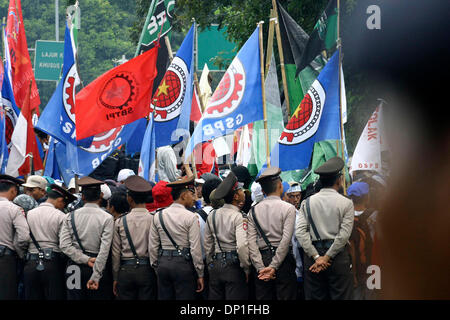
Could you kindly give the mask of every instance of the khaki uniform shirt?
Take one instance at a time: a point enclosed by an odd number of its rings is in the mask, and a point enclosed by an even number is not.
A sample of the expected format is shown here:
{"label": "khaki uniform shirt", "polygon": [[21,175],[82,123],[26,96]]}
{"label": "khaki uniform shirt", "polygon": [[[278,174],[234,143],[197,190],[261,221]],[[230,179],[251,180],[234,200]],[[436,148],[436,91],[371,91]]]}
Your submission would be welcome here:
{"label": "khaki uniform shirt", "polygon": [[[133,208],[126,216],[127,223],[130,235],[137,254],[140,259],[149,257],[148,249],[149,247],[149,234],[151,229],[151,225],[153,221],[153,216],[146,208]],[[120,267],[120,260],[135,259],[125,232],[123,221],[124,216],[117,218],[114,224],[114,231],[112,247],[112,264],[114,281],[118,281],[118,275]]]}
{"label": "khaki uniform shirt", "polygon": [[[36,240],[41,248],[50,248],[56,252],[61,252],[59,245],[59,235],[65,216],[63,212],[55,208],[53,204],[47,202],[40,204],[37,208],[30,210],[27,214],[27,218],[29,226]],[[30,238],[28,252],[35,254],[39,252]]]}
{"label": "khaki uniform shirt", "polygon": [[[107,261],[112,241],[114,225],[113,217],[108,213],[103,210],[96,204],[90,203],[86,203],[83,207],[76,210],[74,215],[75,219],[75,224],[82,246],[86,251],[97,255],[90,280],[99,281],[101,277]],[[84,254],[80,248],[73,232],[72,225],[71,214],[67,214],[60,232],[60,247],[63,253],[67,255],[74,262],[80,264],[87,264],[90,257]]]}
{"label": "khaki uniform shirt", "polygon": [[158,256],[158,251],[160,247],[165,250],[175,250],[175,248],[162,227],[159,220],[159,215],[162,214],[166,228],[180,249],[186,248],[190,248],[190,251],[195,269],[199,277],[203,277],[204,269],[200,238],[200,228],[197,214],[188,210],[182,205],[174,202],[172,205],[165,209],[156,212],[154,218],[150,235],[150,239],[149,243],[150,247],[150,261],[153,266],[157,264]]}
{"label": "khaki uniform shirt", "polygon": [[211,263],[213,260],[213,256],[217,253],[222,253],[216,239],[219,238],[221,248],[224,252],[231,251],[237,251],[241,266],[247,274],[249,273],[250,261],[248,249],[247,230],[248,222],[243,216],[239,208],[231,204],[225,204],[223,207],[218,209],[215,214],[215,224],[217,232],[217,237],[215,232],[212,216],[213,212],[210,213],[207,219],[205,230],[205,237],[204,241],[207,263]]}
{"label": "khaki uniform shirt", "polygon": [[[294,231],[296,215],[296,210],[294,206],[282,200],[277,196],[269,196],[257,204],[254,208],[256,217],[262,230],[273,247],[277,247],[276,253],[268,267],[278,269],[288,253]],[[252,262],[258,272],[264,267],[261,254],[259,249],[268,249],[255,224],[251,211],[248,214],[249,225],[248,223],[248,237],[250,256]]]}
{"label": "khaki uniform shirt", "polygon": [[22,208],[9,201],[8,198],[0,197],[0,245],[5,246],[14,251],[22,258],[27,249],[29,240],[29,228]]}
{"label": "khaki uniform shirt", "polygon": [[[311,215],[321,240],[334,240],[333,244],[326,253],[329,257],[334,258],[344,247],[348,241],[352,231],[354,219],[354,207],[352,201],[340,194],[335,190],[331,188],[323,188],[320,192],[315,194],[310,197],[310,207]],[[306,207],[306,201],[303,201],[300,209],[300,213],[296,228],[295,234],[306,254],[313,257],[319,254],[316,249],[311,242],[317,240],[308,218]]]}

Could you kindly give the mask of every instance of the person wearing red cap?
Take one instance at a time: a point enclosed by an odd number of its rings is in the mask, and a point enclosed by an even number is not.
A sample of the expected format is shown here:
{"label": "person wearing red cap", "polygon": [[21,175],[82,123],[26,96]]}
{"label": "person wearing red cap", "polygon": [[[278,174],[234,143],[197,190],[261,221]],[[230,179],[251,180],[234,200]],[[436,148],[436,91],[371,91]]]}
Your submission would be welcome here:
{"label": "person wearing red cap", "polygon": [[147,203],[146,206],[147,210],[151,212],[161,208],[165,208],[169,206],[173,203],[173,199],[171,194],[172,188],[171,188],[167,186],[168,182],[166,181],[159,181],[152,189],[152,191],[153,203]]}

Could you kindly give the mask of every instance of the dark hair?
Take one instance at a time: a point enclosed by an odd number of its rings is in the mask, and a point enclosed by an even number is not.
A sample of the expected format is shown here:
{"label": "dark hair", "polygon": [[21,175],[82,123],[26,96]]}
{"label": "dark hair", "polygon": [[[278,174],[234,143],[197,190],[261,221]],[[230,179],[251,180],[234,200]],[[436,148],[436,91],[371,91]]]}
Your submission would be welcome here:
{"label": "dark hair", "polygon": [[57,192],[53,190],[51,190],[47,192],[47,194],[48,198],[53,199],[61,198],[62,196],[64,199],[64,196]]}
{"label": "dark hair", "polygon": [[272,179],[267,178],[262,180],[261,179],[260,183],[262,190],[266,195],[269,194],[273,193],[276,191],[279,179],[272,180]]}
{"label": "dark hair", "polygon": [[327,177],[320,177],[320,181],[322,186],[322,188],[329,188],[334,186],[337,181],[341,176],[342,175],[335,175],[337,176]]}
{"label": "dark hair", "polygon": [[172,188],[171,193],[173,200],[175,201],[180,198],[181,194],[186,191],[190,191],[188,189],[182,188]]}
{"label": "dark hair", "polygon": [[17,189],[17,186],[15,184],[2,182],[0,184],[0,192],[8,192],[12,187],[16,187]]}
{"label": "dark hair", "polygon": [[233,202],[234,194],[235,196],[236,191],[232,191],[230,192],[223,198],[225,203],[230,204]]}
{"label": "dark hair", "polygon": [[128,195],[132,198],[135,203],[138,204],[146,203],[149,197],[148,192],[140,192],[128,191]]}
{"label": "dark hair", "polygon": [[359,196],[360,197],[353,195],[350,196],[350,197],[353,202],[353,203],[358,205],[361,204],[368,199],[368,195],[366,194],[367,195]]}
{"label": "dark hair", "polygon": [[81,194],[82,194],[85,199],[85,201],[89,202],[98,201],[100,198],[101,191],[99,185],[98,187],[90,188],[82,188]]}
{"label": "dark hair", "polygon": [[112,194],[111,198],[109,200],[109,205],[113,207],[115,211],[121,214],[128,212],[130,209],[129,204],[127,200],[127,196],[126,193],[122,192],[117,192]]}
{"label": "dark hair", "polygon": [[211,192],[215,189],[220,185],[221,181],[218,177],[217,179],[214,179],[206,180],[202,188],[202,196],[205,203],[209,204],[211,203],[210,196]]}

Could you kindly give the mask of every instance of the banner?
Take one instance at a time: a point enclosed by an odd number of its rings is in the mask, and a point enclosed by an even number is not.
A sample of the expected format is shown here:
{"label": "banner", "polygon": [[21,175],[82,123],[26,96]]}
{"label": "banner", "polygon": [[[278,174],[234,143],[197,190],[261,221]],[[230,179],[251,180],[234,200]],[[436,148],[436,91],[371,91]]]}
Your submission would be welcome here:
{"label": "banner", "polygon": [[22,15],[21,2],[20,0],[10,0],[8,11],[8,16],[7,21],[6,32],[9,49],[10,58],[11,78],[15,99],[18,106],[22,108],[27,98],[28,100],[27,94],[30,81],[32,82],[30,103],[30,107],[39,117],[39,112],[40,98],[34,75],[32,64],[30,59]]}
{"label": "banner", "polygon": [[382,102],[371,115],[359,139],[353,155],[350,171],[351,172],[359,170],[373,170],[382,173],[381,153],[382,149],[381,145],[383,140],[382,135]]}
{"label": "banner", "polygon": [[210,100],[208,105],[189,142],[185,154],[185,159],[187,160],[195,146],[200,143],[206,141],[225,135],[249,123],[263,119],[261,74],[259,41],[259,26],[256,29],[235,57],[219,84]]}
{"label": "banner", "polygon": [[156,148],[177,143],[189,132],[189,125],[191,109],[193,89],[193,83],[194,61],[193,57],[195,24],[193,24],[180,47],[175,58],[173,59],[152,99],[151,111],[155,112],[154,116],[156,140]]}

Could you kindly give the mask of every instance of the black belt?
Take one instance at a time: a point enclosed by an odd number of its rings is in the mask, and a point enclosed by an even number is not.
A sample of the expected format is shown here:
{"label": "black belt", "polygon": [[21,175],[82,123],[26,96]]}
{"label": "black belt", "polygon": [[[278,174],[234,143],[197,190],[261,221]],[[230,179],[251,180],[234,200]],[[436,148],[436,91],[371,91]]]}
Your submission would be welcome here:
{"label": "black belt", "polygon": [[236,251],[232,251],[228,252],[217,253],[214,255],[214,259],[217,260],[221,259],[230,260],[238,258],[238,255]]}
{"label": "black belt", "polygon": [[186,252],[189,252],[190,250],[189,248],[185,248],[180,251],[174,250],[167,250],[163,249],[159,251],[159,255],[162,256],[175,257],[180,256],[184,256]]}
{"label": "black belt", "polygon": [[123,265],[149,265],[150,263],[149,259],[148,258],[144,258],[134,259],[135,258],[131,259],[121,260],[120,264]]}
{"label": "black belt", "polygon": [[[62,257],[62,253],[52,251],[51,253],[44,253],[44,260],[52,260],[56,258],[60,258]],[[26,256],[26,260],[28,261],[39,260],[39,254],[27,253]]]}
{"label": "black belt", "polygon": [[[272,253],[270,249],[268,248],[266,249],[259,249],[260,253],[263,254]],[[277,249],[277,247],[273,247],[274,251],[275,249],[274,255]]]}
{"label": "black belt", "polygon": [[16,252],[5,246],[1,245],[0,246],[0,257],[3,256],[7,256],[5,255],[12,256],[16,256]]}
{"label": "black belt", "polygon": [[329,249],[332,245],[334,242],[334,240],[333,239],[330,239],[326,240],[322,240],[312,241],[313,246],[317,249]]}
{"label": "black belt", "polygon": [[90,257],[97,257],[98,253],[84,252],[84,254]]}

